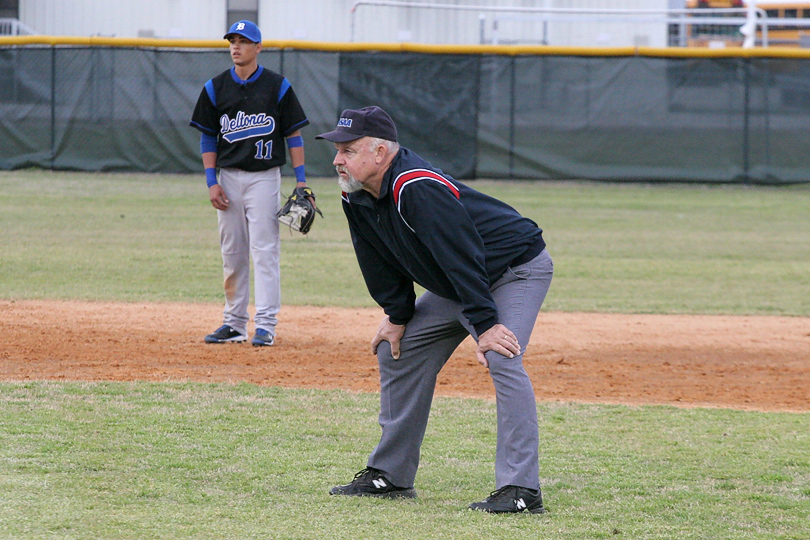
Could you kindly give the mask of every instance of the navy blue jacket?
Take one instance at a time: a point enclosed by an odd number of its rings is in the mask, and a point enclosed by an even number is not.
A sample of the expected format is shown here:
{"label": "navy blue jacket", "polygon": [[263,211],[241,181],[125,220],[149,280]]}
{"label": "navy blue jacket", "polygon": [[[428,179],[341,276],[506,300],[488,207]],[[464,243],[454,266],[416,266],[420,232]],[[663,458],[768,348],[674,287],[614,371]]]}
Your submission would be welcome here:
{"label": "navy blue jacket", "polygon": [[349,225],[356,256],[370,294],[394,324],[405,324],[413,317],[415,297],[414,282],[442,297],[461,303],[464,314],[479,336],[498,322],[498,312],[489,287],[502,276],[507,268],[532,259],[545,248],[541,228],[503,202],[483,194],[457,181],[407,149],[402,147],[385,174],[377,200],[365,190],[343,195],[343,206]]}

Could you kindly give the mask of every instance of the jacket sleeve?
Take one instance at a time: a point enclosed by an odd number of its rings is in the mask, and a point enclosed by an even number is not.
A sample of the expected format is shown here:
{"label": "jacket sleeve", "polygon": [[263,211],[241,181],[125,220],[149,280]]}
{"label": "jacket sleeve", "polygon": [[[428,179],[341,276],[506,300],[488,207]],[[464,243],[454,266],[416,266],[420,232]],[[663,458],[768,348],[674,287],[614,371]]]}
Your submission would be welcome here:
{"label": "jacket sleeve", "polygon": [[413,282],[389,261],[395,260],[395,256],[389,252],[381,253],[383,243],[378,238],[376,243],[367,235],[374,235],[374,233],[359,226],[359,219],[352,213],[351,204],[343,200],[343,208],[348,221],[353,247],[368,290],[373,299],[380,305],[393,324],[403,325],[410,321],[413,316],[416,297]]}
{"label": "jacket sleeve", "polygon": [[475,226],[473,220],[457,196],[444,184],[428,180],[413,183],[402,190],[400,212],[402,216],[429,251],[452,285],[461,302],[463,313],[479,336],[498,322],[497,306],[490,292],[489,278],[487,273],[484,243]]}

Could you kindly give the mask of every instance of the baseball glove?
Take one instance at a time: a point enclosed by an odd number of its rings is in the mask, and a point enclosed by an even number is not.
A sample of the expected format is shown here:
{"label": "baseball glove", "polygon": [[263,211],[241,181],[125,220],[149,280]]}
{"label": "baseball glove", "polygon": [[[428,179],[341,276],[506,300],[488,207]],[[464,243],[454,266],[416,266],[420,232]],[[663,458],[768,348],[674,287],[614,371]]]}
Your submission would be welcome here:
{"label": "baseball glove", "polygon": [[315,195],[312,189],[308,187],[297,187],[289,197],[286,202],[277,214],[279,222],[289,226],[291,230],[297,231],[303,234],[307,234],[310,230],[314,222],[316,212],[323,217],[321,211],[314,206]]}

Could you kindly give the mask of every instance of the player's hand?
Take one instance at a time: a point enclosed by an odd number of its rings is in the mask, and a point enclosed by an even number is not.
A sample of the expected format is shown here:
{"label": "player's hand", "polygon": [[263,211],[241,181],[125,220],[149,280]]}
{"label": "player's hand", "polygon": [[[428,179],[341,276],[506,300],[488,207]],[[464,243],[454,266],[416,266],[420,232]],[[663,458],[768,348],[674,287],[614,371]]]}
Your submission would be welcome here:
{"label": "player's hand", "polygon": [[488,367],[488,362],[483,353],[491,350],[509,358],[514,358],[514,356],[520,354],[520,345],[515,334],[502,324],[496,324],[479,337],[476,352],[479,363],[485,367]]}
{"label": "player's hand", "polygon": [[405,330],[405,325],[398,325],[391,323],[387,316],[381,322],[374,338],[371,343],[372,350],[372,354],[376,354],[378,345],[383,341],[388,341],[391,347],[391,350],[394,360],[398,360],[400,356],[400,342]]}
{"label": "player's hand", "polygon": [[[315,197],[308,197],[310,196],[306,197],[312,204],[314,209],[317,210],[317,206],[315,201]],[[296,184],[296,188],[301,187],[308,187],[307,183],[303,182],[299,182],[297,183]]]}
{"label": "player's hand", "polygon": [[209,196],[211,203],[213,207],[219,210],[226,210],[229,205],[229,201],[226,196],[224,191],[219,184],[215,184],[209,187]]}

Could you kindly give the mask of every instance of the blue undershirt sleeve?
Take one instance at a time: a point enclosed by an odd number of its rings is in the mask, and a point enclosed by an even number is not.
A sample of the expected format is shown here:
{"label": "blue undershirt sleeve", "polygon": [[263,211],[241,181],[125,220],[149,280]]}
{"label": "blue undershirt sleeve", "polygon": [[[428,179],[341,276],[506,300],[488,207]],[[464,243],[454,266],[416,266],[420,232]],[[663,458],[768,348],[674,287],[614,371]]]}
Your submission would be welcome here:
{"label": "blue undershirt sleeve", "polygon": [[201,133],[200,144],[200,149],[201,153],[213,152],[217,152],[217,140],[216,136],[208,135],[204,133]]}

